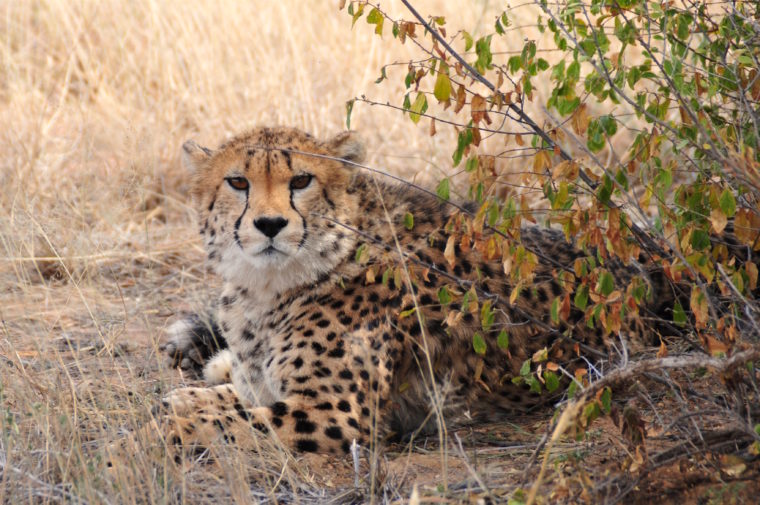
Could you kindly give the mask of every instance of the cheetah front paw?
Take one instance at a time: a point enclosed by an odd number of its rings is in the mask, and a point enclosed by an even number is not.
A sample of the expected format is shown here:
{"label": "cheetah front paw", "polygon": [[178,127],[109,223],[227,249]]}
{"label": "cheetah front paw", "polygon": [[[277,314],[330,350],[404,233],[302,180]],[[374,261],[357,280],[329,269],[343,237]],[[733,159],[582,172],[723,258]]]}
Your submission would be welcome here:
{"label": "cheetah front paw", "polygon": [[213,318],[191,315],[175,322],[167,330],[168,340],[161,348],[169,358],[171,366],[193,371],[200,375],[206,362],[218,351],[227,347],[226,342]]}
{"label": "cheetah front paw", "polygon": [[210,385],[216,385],[230,383],[231,381],[231,373],[233,365],[233,353],[228,349],[224,349],[218,353],[208,361],[203,370],[203,375],[206,382]]}

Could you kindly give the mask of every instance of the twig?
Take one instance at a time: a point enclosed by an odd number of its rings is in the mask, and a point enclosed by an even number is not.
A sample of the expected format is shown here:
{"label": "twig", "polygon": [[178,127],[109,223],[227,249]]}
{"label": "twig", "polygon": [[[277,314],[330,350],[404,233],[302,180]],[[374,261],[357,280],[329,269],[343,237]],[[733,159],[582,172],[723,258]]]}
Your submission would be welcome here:
{"label": "twig", "polygon": [[469,472],[478,484],[482,490],[486,493],[493,499],[495,499],[485,483],[477,473],[470,463],[468,458],[463,448],[461,440],[458,434],[454,432],[454,437],[457,444],[457,448],[463,462],[467,468]]}

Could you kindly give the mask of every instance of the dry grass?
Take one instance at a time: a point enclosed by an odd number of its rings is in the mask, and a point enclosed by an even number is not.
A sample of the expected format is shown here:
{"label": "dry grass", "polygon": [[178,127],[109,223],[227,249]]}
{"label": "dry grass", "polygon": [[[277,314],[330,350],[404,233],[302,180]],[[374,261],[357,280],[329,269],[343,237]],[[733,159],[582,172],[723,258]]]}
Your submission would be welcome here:
{"label": "dry grass", "polygon": [[[504,497],[531,480],[523,471],[547,426],[546,417],[534,417],[516,425],[459,432],[463,447],[452,433],[447,463],[433,442],[416,441],[413,450],[398,446],[385,455],[375,496],[364,482],[356,494],[350,462],[316,457],[297,460],[273,446],[251,456],[220,447],[212,464],[202,455],[177,465],[166,456],[158,433],[141,432],[131,457],[108,470],[103,462],[104,445],[151,422],[151,409],[165,391],[193,381],[165,367],[157,347],[173,314],[203,304],[217,280],[207,272],[187,196],[187,181],[176,154],[188,136],[213,146],[232,133],[254,125],[293,125],[325,137],[344,128],[345,100],[364,93],[378,101],[399,102],[404,84],[399,74],[379,88],[373,84],[383,63],[409,60],[414,48],[381,41],[363,25],[351,30],[347,15],[336,10],[336,2],[197,1],[187,4],[162,0],[44,1],[0,3],[0,213],[0,503],[204,503],[266,501],[395,501],[408,497],[414,484],[435,495],[437,486],[448,481],[451,498]],[[366,133],[373,165],[428,182],[450,169],[451,130],[432,138],[391,109],[356,106],[351,126]],[[553,447],[555,479],[564,479],[565,468],[574,468],[600,445],[624,456],[625,448],[607,440],[615,430],[600,428],[584,443],[561,442]],[[452,2],[415,1],[422,12],[445,14],[473,32],[490,25],[499,3],[481,0],[455,17]],[[535,20],[535,11],[525,10],[526,31]],[[388,12],[401,13],[400,3],[388,1]]]}

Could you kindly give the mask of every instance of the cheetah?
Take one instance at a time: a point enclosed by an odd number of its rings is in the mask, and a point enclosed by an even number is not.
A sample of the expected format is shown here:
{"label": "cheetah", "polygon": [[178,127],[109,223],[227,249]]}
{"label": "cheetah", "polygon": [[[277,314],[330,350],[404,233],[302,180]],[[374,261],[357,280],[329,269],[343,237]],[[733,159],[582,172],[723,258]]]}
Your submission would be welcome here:
{"label": "cheetah", "polygon": [[[538,350],[571,371],[576,363],[608,357],[623,336],[630,350],[654,344],[657,332],[638,314],[673,306],[672,290],[663,289],[662,273],[644,261],[627,265],[609,258],[604,265],[622,289],[639,279],[654,296],[645,297],[637,311],[628,311],[616,336],[606,335],[599,323],[588,325],[584,312],[573,306],[568,316],[557,323],[549,316],[553,299],[574,292],[573,283],[560,280],[572,275],[574,262],[596,255],[567,242],[562,232],[537,226],[522,227],[519,243],[538,258],[530,286],[517,286],[506,273],[501,259],[489,259],[463,241],[451,224],[462,209],[430,193],[391,180],[363,168],[365,148],[357,134],[348,131],[326,141],[292,128],[255,128],[210,151],[189,140],[182,148],[192,174],[192,193],[209,262],[224,282],[214,315],[194,315],[175,324],[165,348],[174,366],[203,369],[210,386],[175,389],[164,400],[172,420],[174,441],[205,446],[221,440],[255,450],[255,437],[267,432],[294,451],[348,453],[353,441],[362,444],[430,428],[435,414],[453,423],[486,421],[533,410],[558,394],[541,394],[518,377]],[[490,321],[462,295],[467,291],[494,308]],[[478,333],[486,350],[474,348],[473,337]],[[485,228],[484,237],[496,232]]]}

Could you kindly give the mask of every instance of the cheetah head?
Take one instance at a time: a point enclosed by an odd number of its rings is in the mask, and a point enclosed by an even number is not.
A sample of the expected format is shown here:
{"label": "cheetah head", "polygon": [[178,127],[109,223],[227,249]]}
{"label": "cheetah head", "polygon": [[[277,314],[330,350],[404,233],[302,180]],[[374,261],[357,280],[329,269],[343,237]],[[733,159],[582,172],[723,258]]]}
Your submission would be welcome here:
{"label": "cheetah head", "polygon": [[349,228],[357,203],[348,188],[356,169],[349,162],[359,163],[364,157],[364,146],[354,133],[345,132],[328,141],[320,141],[299,130],[286,128],[258,128],[233,139],[213,151],[188,140],[183,146],[185,161],[193,173],[192,192],[200,218],[201,230],[210,260],[217,271],[228,281],[275,293],[310,283],[331,270],[352,249],[355,239]]}

